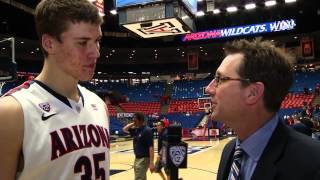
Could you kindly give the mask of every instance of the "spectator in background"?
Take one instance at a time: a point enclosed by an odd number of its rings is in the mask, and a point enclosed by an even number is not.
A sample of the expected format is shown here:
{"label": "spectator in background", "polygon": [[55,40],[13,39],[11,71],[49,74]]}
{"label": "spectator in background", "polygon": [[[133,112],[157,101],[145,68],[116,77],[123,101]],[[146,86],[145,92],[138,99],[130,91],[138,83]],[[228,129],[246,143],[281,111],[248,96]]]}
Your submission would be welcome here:
{"label": "spectator in background", "polygon": [[292,128],[299,132],[308,136],[311,136],[312,134],[313,123],[308,119],[304,117],[305,118],[299,119],[301,120],[297,119],[294,120],[294,125],[293,123]]}
{"label": "spectator in background", "polygon": [[305,117],[303,116],[307,116],[307,112],[308,104],[307,102],[303,102],[302,111],[300,112],[300,116]]}
{"label": "spectator in background", "polygon": [[289,118],[289,116],[285,115],[283,116],[283,120],[286,125],[290,125]]}
{"label": "spectator in background", "polygon": [[320,95],[320,84],[318,83],[317,82],[315,89],[315,95],[318,96]]}
{"label": "spectator in background", "polygon": [[304,90],[304,94],[307,95],[309,94],[309,88],[308,87],[304,87],[303,90]]}
{"label": "spectator in background", "polygon": [[147,126],[146,127],[144,114],[143,114],[139,112],[133,115],[133,122],[128,124],[122,128],[125,133],[130,133],[130,134],[133,138],[133,144],[134,152],[135,156],[134,167],[135,180],[146,180],[147,178],[146,174],[149,167],[151,173],[154,172],[155,167],[154,166],[154,153],[153,136],[152,129]]}
{"label": "spectator in background", "polygon": [[314,106],[313,108],[312,102],[309,102],[309,103],[306,110],[306,115],[310,118],[314,117],[313,116]]}
{"label": "spectator in background", "polygon": [[[284,124],[279,119],[277,112],[280,108],[281,104],[288,92],[293,80],[293,76],[292,59],[282,50],[276,47],[269,41],[264,41],[257,39],[250,41],[241,39],[228,43],[224,48],[226,55],[216,72],[215,77],[206,88],[206,92],[211,96],[212,108],[212,117],[221,121],[232,128],[238,136],[229,142],[225,147],[222,154],[217,176],[217,180],[238,179],[238,177],[242,180],[316,180],[320,179],[320,143],[295,131]],[[233,159],[234,153],[237,158]]]}
{"label": "spectator in background", "polygon": [[169,119],[168,120],[165,116],[162,121],[164,122],[164,126],[166,129],[169,125],[170,124]]}
{"label": "spectator in background", "polygon": [[156,159],[155,166],[155,172],[159,174],[163,180],[165,180],[166,179],[161,169],[164,168],[164,170],[167,176],[167,179],[170,180],[170,172],[168,168],[162,163],[161,158],[163,154],[163,150],[162,149],[163,145],[162,143],[165,139],[167,135],[167,130],[165,126],[165,122],[162,120],[158,122],[156,128],[157,128],[158,136],[158,155]]}
{"label": "spectator in background", "polygon": [[205,104],[204,109],[204,111],[206,115],[210,115],[211,113],[211,111],[212,109],[210,104]]}
{"label": "spectator in background", "polygon": [[320,104],[316,104],[315,106],[314,113],[316,114],[320,113]]}
{"label": "spectator in background", "polygon": [[295,121],[295,118],[297,118],[293,115],[289,116],[288,117],[287,122],[288,120],[288,125],[293,125]]}

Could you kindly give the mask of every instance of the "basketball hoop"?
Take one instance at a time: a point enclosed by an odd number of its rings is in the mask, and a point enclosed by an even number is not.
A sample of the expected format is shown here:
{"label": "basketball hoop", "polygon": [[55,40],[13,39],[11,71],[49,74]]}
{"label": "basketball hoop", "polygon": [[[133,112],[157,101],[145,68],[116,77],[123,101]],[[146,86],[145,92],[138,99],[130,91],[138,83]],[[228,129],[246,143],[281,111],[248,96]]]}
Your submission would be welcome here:
{"label": "basketball hoop", "polygon": [[[14,37],[9,37],[11,38],[5,38],[1,40],[0,39],[0,43],[1,51],[4,51],[4,56],[1,56],[0,59],[0,82],[12,81],[16,79],[16,70],[15,51],[15,41]],[[10,52],[8,52],[8,50],[7,46],[10,46]],[[11,43],[9,44],[11,45],[6,45],[7,42]]]}
{"label": "basketball hoop", "polygon": [[[183,0],[167,1],[158,0],[154,1],[147,0],[141,1],[129,1],[117,0],[116,3],[117,11],[119,15],[119,24],[126,29],[130,31],[143,38],[147,38],[162,37],[166,36],[184,34],[189,33],[195,31],[194,14],[196,10],[197,6],[196,0],[191,0],[192,3],[186,3],[190,1]],[[187,7],[192,7],[191,9]]]}

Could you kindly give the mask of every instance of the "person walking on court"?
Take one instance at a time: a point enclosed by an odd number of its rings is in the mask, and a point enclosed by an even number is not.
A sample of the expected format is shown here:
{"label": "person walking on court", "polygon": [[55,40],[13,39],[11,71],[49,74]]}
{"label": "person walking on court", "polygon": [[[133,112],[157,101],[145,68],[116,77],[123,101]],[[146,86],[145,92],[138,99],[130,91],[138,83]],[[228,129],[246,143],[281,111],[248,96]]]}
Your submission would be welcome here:
{"label": "person walking on court", "polygon": [[146,174],[149,167],[151,173],[153,173],[155,168],[154,163],[154,153],[153,136],[152,129],[146,126],[145,123],[145,118],[144,114],[138,112],[133,115],[133,122],[128,124],[122,128],[125,133],[130,133],[130,134],[133,138],[133,145],[135,157],[134,164],[134,170],[135,180],[146,180],[147,178]]}
{"label": "person walking on court", "polygon": [[97,59],[100,55],[99,51],[100,47],[99,42],[102,36],[101,27],[103,20],[95,6],[86,0],[42,0],[35,9],[35,22],[39,40],[44,56],[44,63],[41,73],[33,80],[27,81],[20,86],[8,92],[4,97],[0,98],[0,150],[0,179],[6,180],[17,179],[29,180],[84,179],[109,179],[109,151],[110,147],[109,136],[109,120],[106,105],[98,96],[78,84],[78,82],[90,80],[94,75]]}
{"label": "person walking on court", "polygon": [[156,128],[158,133],[158,155],[156,159],[155,166],[155,172],[159,174],[163,180],[166,180],[166,178],[162,171],[162,167],[163,168],[167,177],[167,180],[170,180],[170,173],[169,169],[165,166],[161,160],[161,158],[163,155],[163,149],[162,151],[163,143],[163,139],[164,141],[167,137],[167,130],[165,126],[165,121],[163,120],[159,120],[161,121],[157,122]]}
{"label": "person walking on court", "polygon": [[293,71],[291,57],[282,50],[276,47],[272,42],[259,39],[250,41],[242,39],[227,43],[224,48],[226,55],[222,62],[216,71],[214,78],[206,88],[206,92],[211,95],[212,111],[212,119],[219,120],[234,129],[238,137],[229,142],[224,148],[218,170],[217,179],[220,180],[235,179],[248,180],[316,180],[320,179],[320,143],[304,135],[297,132],[283,124],[277,114],[283,100],[287,94],[293,80]]}

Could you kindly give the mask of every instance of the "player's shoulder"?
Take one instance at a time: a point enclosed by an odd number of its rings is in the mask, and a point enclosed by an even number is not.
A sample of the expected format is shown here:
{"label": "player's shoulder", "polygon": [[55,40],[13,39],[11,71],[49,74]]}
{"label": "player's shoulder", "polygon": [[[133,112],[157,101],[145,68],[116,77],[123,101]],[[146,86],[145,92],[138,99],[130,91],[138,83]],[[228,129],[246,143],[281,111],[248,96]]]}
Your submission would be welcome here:
{"label": "player's shoulder", "polygon": [[5,96],[0,98],[0,120],[1,118],[0,122],[3,121],[18,121],[22,119],[23,117],[23,111],[21,106],[19,102],[12,96]]}
{"label": "player's shoulder", "polygon": [[10,109],[14,110],[21,109],[20,103],[12,96],[4,96],[0,98],[0,112],[3,111],[9,110]]}

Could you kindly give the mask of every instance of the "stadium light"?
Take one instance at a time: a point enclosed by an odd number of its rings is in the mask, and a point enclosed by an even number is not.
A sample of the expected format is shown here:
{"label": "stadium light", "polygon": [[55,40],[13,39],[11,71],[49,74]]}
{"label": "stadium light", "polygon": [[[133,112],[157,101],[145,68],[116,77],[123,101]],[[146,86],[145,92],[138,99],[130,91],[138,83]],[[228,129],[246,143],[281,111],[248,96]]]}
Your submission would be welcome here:
{"label": "stadium light", "polygon": [[196,16],[199,17],[204,16],[205,13],[202,11],[198,11],[197,13],[196,11]]}
{"label": "stadium light", "polygon": [[285,0],[285,3],[291,3],[296,2],[296,0]]}
{"label": "stadium light", "polygon": [[116,15],[117,14],[117,10],[115,9],[111,10],[110,9],[110,13],[113,15]]}
{"label": "stadium light", "polygon": [[256,4],[252,3],[247,4],[245,5],[245,9],[250,10],[251,9],[255,9],[256,8]]}
{"label": "stadium light", "polygon": [[220,12],[220,10],[218,9],[214,9],[213,12],[215,14],[219,14]]}
{"label": "stadium light", "polygon": [[265,4],[265,6],[269,7],[272,6],[276,5],[276,1],[274,0],[269,0],[271,1],[266,1]]}
{"label": "stadium light", "polygon": [[227,10],[226,8],[227,12],[235,12],[239,9],[238,8],[234,6],[230,6],[232,7],[228,7]]}

